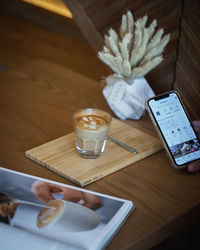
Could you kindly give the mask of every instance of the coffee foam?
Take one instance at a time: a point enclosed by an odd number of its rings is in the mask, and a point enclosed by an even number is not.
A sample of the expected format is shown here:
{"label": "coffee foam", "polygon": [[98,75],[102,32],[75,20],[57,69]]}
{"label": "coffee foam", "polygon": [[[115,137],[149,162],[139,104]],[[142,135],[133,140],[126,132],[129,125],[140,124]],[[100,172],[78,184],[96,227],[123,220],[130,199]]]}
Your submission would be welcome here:
{"label": "coffee foam", "polygon": [[64,208],[64,202],[61,200],[53,200],[46,204],[47,206],[52,207],[52,208],[53,209],[44,207],[40,212],[38,215],[37,222],[38,227],[42,228],[48,225],[54,221],[61,213]]}
{"label": "coffee foam", "polygon": [[74,120],[77,126],[78,126],[83,129],[94,130],[99,129],[102,127],[109,126],[109,125],[111,121],[111,116],[107,113],[101,110],[95,109],[85,109],[77,111],[74,115]]}
{"label": "coffee foam", "polygon": [[105,119],[99,116],[93,115],[83,115],[85,116],[80,116],[77,120],[78,124],[79,122],[80,124],[79,126],[84,128],[87,129],[95,130],[101,126],[105,125],[108,122]]}

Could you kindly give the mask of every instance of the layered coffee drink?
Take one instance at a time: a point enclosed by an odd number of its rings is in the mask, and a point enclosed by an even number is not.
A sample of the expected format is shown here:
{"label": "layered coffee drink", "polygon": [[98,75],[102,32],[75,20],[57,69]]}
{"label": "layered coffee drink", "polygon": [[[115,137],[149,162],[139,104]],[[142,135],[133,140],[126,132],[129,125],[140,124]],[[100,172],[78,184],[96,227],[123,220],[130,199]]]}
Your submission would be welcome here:
{"label": "layered coffee drink", "polygon": [[51,201],[46,204],[49,208],[45,207],[41,209],[37,217],[37,226],[42,230],[47,229],[47,228],[52,230],[56,232],[79,232],[87,230],[90,230],[98,226],[100,222],[100,216],[94,211],[88,208],[77,203],[71,202],[64,200],[55,200]]}
{"label": "layered coffee drink", "polygon": [[107,113],[101,110],[95,109],[83,109],[78,111],[73,115],[74,123],[74,129],[76,140],[76,146],[78,154],[86,158],[95,158],[102,154],[104,150],[106,142],[107,134],[108,134],[111,121],[111,116]]}

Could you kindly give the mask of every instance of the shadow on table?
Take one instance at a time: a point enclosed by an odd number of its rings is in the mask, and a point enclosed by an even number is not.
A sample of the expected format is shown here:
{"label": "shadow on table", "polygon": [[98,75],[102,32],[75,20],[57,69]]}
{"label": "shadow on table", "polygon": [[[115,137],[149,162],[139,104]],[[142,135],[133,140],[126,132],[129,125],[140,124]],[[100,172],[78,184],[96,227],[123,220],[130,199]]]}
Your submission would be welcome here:
{"label": "shadow on table", "polygon": [[169,238],[152,248],[149,250],[174,250],[172,249],[181,250],[200,250],[200,217],[196,222],[184,228],[183,230],[179,231],[175,234]]}

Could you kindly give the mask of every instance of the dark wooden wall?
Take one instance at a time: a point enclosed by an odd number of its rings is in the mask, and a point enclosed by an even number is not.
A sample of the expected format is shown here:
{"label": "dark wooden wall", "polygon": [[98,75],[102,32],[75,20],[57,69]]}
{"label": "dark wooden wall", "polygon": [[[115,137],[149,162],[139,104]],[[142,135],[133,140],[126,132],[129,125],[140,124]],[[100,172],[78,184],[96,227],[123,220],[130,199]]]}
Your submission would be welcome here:
{"label": "dark wooden wall", "polygon": [[184,0],[183,5],[183,12],[181,24],[181,29],[178,54],[178,58],[176,66],[176,76],[174,86],[175,90],[176,90],[180,93],[188,111],[192,119],[200,119],[200,0]]}

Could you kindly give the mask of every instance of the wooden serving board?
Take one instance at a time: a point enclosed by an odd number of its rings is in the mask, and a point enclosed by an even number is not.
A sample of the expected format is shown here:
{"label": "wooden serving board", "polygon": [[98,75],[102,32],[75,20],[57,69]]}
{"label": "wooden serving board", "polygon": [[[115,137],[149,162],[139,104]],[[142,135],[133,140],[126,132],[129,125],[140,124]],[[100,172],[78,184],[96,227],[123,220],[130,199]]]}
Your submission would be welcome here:
{"label": "wooden serving board", "polygon": [[32,149],[25,152],[26,157],[51,170],[73,182],[78,184],[84,186],[123,168],[156,152],[160,151],[163,147],[161,141],[156,137],[151,136],[120,121],[113,118],[110,130],[110,135],[137,149],[139,153],[135,154],[130,152],[108,139],[103,155],[95,159],[85,159],[81,157],[76,153],[74,132],[56,139]]}

